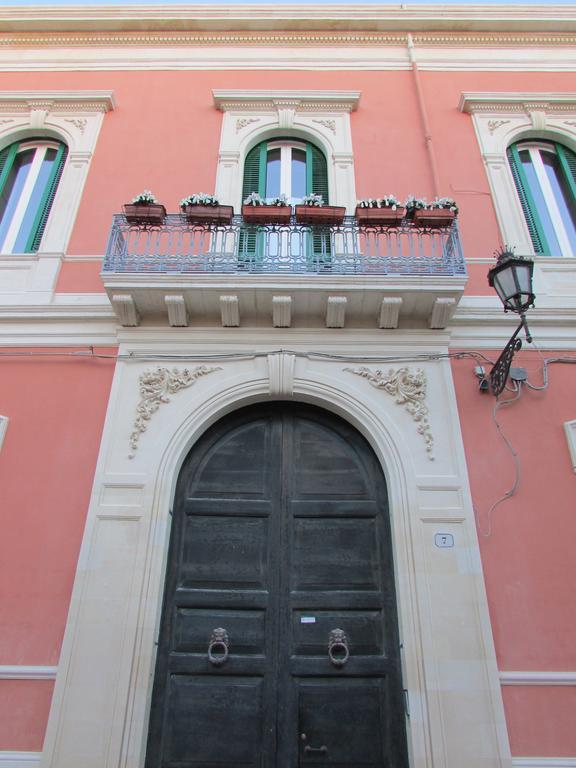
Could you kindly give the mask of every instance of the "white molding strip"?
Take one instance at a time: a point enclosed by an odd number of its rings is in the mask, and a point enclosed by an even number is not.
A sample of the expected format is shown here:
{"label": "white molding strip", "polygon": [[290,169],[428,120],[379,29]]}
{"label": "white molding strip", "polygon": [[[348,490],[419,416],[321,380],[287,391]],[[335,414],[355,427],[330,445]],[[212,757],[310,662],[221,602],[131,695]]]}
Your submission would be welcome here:
{"label": "white molding strip", "polygon": [[523,685],[534,686],[576,686],[576,672],[552,671],[501,671],[499,674],[501,685],[510,685],[519,686]]}
{"label": "white molding strip", "polygon": [[512,759],[512,764],[513,768],[576,768],[576,758],[564,757],[516,757]]}
{"label": "white molding strip", "polygon": [[7,416],[0,415],[0,450],[2,447],[3,443],[7,429],[9,420]]}
{"label": "white molding strip", "polygon": [[52,680],[56,678],[57,670],[57,666],[41,666],[19,665],[0,665],[0,679],[25,680]]}
{"label": "white molding strip", "polygon": [[39,768],[42,752],[16,752],[0,751],[0,768]]}
{"label": "white molding strip", "polygon": [[576,420],[564,422],[564,427],[569,450],[572,464],[574,472],[576,472]]}

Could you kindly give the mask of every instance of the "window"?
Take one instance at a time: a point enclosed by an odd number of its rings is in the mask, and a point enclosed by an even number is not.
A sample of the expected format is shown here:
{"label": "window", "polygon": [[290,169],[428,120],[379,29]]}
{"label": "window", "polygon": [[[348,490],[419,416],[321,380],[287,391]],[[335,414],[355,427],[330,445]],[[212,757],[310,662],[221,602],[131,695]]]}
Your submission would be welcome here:
{"label": "window", "polygon": [[4,149],[0,154],[0,253],[34,253],[38,250],[62,172],[68,149],[63,143],[38,139],[33,139],[14,143]]}
{"label": "window", "polygon": [[576,256],[576,155],[560,144],[544,141],[518,142],[509,147],[507,153],[514,180],[535,252],[539,254],[557,256]]}
{"label": "window", "polygon": [[314,192],[322,195],[325,203],[329,203],[328,194],[328,183],[326,161],[324,154],[315,146],[308,142],[300,142],[288,139],[262,142],[248,152],[244,166],[243,199],[252,192],[258,192],[263,198],[272,198],[284,193],[292,204],[296,204],[307,194]]}
{"label": "window", "polygon": [[[284,194],[292,205],[299,203],[305,195],[313,192],[321,194],[325,203],[329,203],[327,166],[326,159],[321,150],[311,143],[289,139],[279,139],[259,143],[248,152],[245,160],[242,193],[243,200],[252,192],[257,192],[264,198],[269,199]],[[247,263],[261,262],[267,258],[280,259],[284,256],[304,261],[308,268],[326,267],[330,262],[332,247],[329,234],[286,233],[249,233],[242,233],[239,242],[239,261]]]}

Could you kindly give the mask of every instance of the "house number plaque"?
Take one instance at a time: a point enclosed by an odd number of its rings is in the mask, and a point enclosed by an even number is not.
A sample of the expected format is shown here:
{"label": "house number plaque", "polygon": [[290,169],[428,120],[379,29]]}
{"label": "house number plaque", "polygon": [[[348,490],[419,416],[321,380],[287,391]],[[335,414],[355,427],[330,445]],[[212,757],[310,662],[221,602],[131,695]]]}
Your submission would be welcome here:
{"label": "house number plaque", "polygon": [[435,545],[440,548],[450,548],[454,547],[454,538],[452,534],[446,533],[435,533]]}

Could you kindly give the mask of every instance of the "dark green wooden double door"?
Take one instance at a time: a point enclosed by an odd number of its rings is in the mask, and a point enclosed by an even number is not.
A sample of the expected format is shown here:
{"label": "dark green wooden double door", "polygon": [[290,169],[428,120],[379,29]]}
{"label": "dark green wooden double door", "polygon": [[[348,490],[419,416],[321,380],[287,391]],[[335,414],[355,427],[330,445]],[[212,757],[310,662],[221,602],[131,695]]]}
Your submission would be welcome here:
{"label": "dark green wooden double door", "polygon": [[404,712],[386,489],[381,469],[365,440],[346,423],[316,408],[280,403],[242,409],[213,426],[193,448],[181,471],[177,488],[148,740],[147,768],[290,768],[319,765],[343,768],[405,768],[407,764]]}

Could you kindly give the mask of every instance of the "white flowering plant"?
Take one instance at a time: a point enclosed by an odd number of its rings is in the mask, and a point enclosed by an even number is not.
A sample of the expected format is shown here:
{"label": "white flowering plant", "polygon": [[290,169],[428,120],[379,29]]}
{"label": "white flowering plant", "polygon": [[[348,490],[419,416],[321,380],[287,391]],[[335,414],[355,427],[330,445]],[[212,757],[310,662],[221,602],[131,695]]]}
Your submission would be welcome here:
{"label": "white flowering plant", "polygon": [[252,192],[243,200],[243,204],[246,205],[258,206],[262,206],[266,204],[265,198],[262,198],[260,194],[256,192]]}
{"label": "white flowering plant", "polygon": [[205,193],[196,193],[184,198],[180,201],[180,207],[184,208],[189,205],[218,206],[219,202],[216,196]]}
{"label": "white flowering plant", "polygon": [[400,201],[393,195],[387,195],[382,198],[364,198],[357,201],[357,206],[361,208],[390,208],[394,210],[401,206]]}
{"label": "white flowering plant", "polygon": [[150,205],[158,203],[157,199],[150,190],[145,190],[139,194],[132,199],[131,204]]}
{"label": "white flowering plant", "polygon": [[289,205],[287,198],[285,194],[282,194],[278,196],[267,200],[267,204],[272,206],[283,207]]}
{"label": "white flowering plant", "polygon": [[285,194],[281,194],[280,196],[271,198],[263,198],[258,192],[252,192],[244,199],[243,204],[245,205],[260,206],[272,206],[281,207],[286,206],[289,204]]}
{"label": "white flowering plant", "polygon": [[406,200],[405,205],[407,212],[412,212],[416,210],[420,210],[428,208],[429,206],[425,198],[417,198],[410,194]]}
{"label": "white flowering plant", "polygon": [[324,206],[324,201],[322,195],[317,193],[310,193],[302,198],[302,204],[308,206],[320,207]]}
{"label": "white flowering plant", "polygon": [[433,209],[446,209],[451,211],[457,214],[459,209],[456,203],[453,199],[445,197],[440,198],[436,197],[429,205],[428,208]]}

